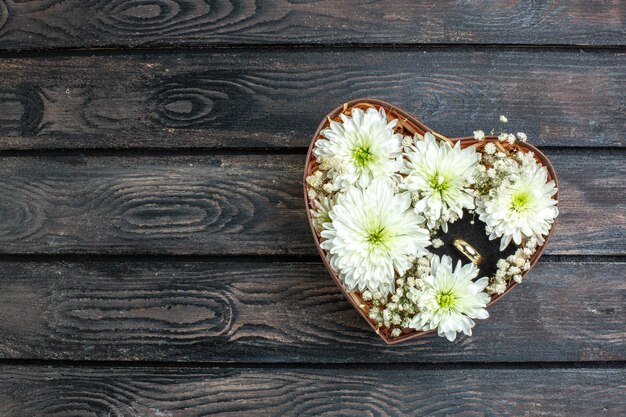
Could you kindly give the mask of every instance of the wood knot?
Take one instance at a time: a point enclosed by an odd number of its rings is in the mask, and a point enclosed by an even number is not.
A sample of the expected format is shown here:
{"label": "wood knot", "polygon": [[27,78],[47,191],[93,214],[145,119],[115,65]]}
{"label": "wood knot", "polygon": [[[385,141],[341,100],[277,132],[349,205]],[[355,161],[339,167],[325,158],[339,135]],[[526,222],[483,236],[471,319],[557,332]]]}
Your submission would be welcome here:
{"label": "wood knot", "polygon": [[143,0],[137,1],[119,0],[108,3],[100,15],[100,21],[107,25],[113,30],[122,34],[155,34],[162,31],[167,27],[174,24],[178,19],[181,12],[181,7],[177,1],[167,0]]}
{"label": "wood knot", "polygon": [[1,30],[6,23],[7,23],[9,14],[8,8],[4,0],[0,0],[0,28]]}

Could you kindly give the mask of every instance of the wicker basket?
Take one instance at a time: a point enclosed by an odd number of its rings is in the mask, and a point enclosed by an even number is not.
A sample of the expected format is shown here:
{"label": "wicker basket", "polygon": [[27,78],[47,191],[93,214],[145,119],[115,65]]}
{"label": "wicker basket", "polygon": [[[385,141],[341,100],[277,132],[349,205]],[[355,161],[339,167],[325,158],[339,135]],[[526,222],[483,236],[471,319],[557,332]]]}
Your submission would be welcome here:
{"label": "wicker basket", "polygon": [[[317,163],[312,151],[321,131],[329,126],[330,122],[340,120],[340,114],[349,115],[354,107],[364,110],[369,108],[384,109],[389,120],[398,118],[398,123],[394,129],[396,133],[412,136],[417,135],[421,138],[427,132],[432,133],[435,137],[453,144],[457,141],[461,141],[461,147],[475,146],[479,149],[489,142],[494,142],[498,148],[505,151],[513,147],[522,150],[531,151],[535,154],[537,161],[547,168],[549,180],[554,180],[558,188],[557,178],[551,163],[538,149],[524,142],[518,142],[512,145],[502,143],[494,137],[486,137],[482,142],[469,137],[450,139],[435,132],[409,114],[385,102],[375,99],[358,99],[345,103],[328,114],[320,124],[314,134],[307,153],[304,172],[304,194],[307,217],[315,242],[316,247],[332,279],[349,301],[375,332],[388,344],[394,344],[431,333],[436,330],[418,331],[411,329],[404,329],[403,334],[397,337],[392,337],[386,329],[379,329],[374,321],[369,318],[367,314],[368,303],[363,300],[358,293],[347,291],[338,276],[331,267],[326,253],[320,246],[320,237],[314,227],[309,208],[314,208],[308,196],[308,188],[306,179],[317,167]],[[554,224],[543,246],[539,246],[530,260],[531,268],[521,275],[526,275],[534,266],[542,254],[554,230]],[[488,307],[500,299],[517,285],[512,280],[505,292],[492,297]],[[553,198],[558,199],[558,192]],[[361,309],[362,304],[367,307]]]}

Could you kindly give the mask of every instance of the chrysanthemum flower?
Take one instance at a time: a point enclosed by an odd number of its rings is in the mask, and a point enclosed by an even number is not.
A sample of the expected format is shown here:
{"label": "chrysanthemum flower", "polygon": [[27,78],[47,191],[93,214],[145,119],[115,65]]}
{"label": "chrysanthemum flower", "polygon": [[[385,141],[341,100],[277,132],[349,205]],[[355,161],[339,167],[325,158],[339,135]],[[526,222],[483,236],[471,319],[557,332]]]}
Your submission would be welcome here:
{"label": "chrysanthemum flower", "polygon": [[530,165],[524,164],[511,183],[505,183],[495,192],[484,196],[478,200],[476,210],[481,221],[485,222],[490,233],[489,239],[501,238],[500,250],[504,250],[512,240],[518,245],[522,243],[522,239],[535,238],[541,246],[544,242],[544,236],[547,235],[558,213],[557,201],[551,197],[557,193],[555,182],[547,179],[548,173],[546,167],[532,161]]}
{"label": "chrysanthemum flower", "polygon": [[486,319],[489,315],[485,308],[491,297],[483,291],[488,284],[488,278],[484,277],[472,282],[478,276],[479,270],[472,262],[464,265],[459,261],[453,271],[451,258],[447,256],[440,257],[436,255],[431,258],[431,274],[422,279],[424,285],[421,290],[414,289],[412,296],[421,311],[411,320],[410,327],[420,330],[429,330],[437,328],[439,336],[444,336],[450,341],[454,341],[458,331],[471,336],[474,323],[473,319]]}
{"label": "chrysanthemum flower", "polygon": [[388,181],[376,179],[365,189],[355,186],[350,187],[343,193],[337,196],[337,200],[329,214],[331,222],[325,224],[320,236],[325,240],[319,245],[330,253],[330,264],[342,280],[348,290],[355,290],[388,293],[394,289],[394,271],[401,275],[410,268],[412,258],[428,253],[424,248],[430,244],[428,231],[421,226],[424,220],[411,209],[411,201],[408,193],[394,194],[392,184]]}
{"label": "chrysanthemum flower", "polygon": [[382,178],[391,177],[401,167],[401,147],[402,135],[393,133],[393,129],[397,122],[397,118],[388,123],[384,109],[377,110],[370,108],[365,112],[355,107],[351,113],[351,117],[341,114],[342,123],[332,121],[329,127],[321,132],[322,137],[316,143],[313,153],[320,162],[325,159],[332,159],[337,167],[329,173],[336,189],[355,184],[366,188],[374,178]]}
{"label": "chrysanthemum flower", "polygon": [[462,149],[458,141],[453,148],[446,142],[437,142],[432,134],[426,133],[423,140],[416,139],[413,146],[407,149],[406,158],[401,172],[407,175],[403,182],[405,188],[415,194],[415,212],[425,215],[429,229],[433,229],[441,224],[443,231],[447,232],[447,223],[462,217],[464,208],[473,209],[474,205],[472,193],[468,179],[474,176],[480,157],[473,147]]}

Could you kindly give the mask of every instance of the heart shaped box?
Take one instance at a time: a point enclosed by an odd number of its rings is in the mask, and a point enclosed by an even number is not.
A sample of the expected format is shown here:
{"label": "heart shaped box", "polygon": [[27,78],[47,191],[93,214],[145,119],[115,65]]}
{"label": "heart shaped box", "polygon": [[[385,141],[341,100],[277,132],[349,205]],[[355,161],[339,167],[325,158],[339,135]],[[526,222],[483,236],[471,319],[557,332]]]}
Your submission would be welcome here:
{"label": "heart shaped box", "polygon": [[[306,178],[317,168],[317,162],[312,152],[316,142],[320,137],[320,132],[329,126],[331,121],[338,121],[340,114],[350,115],[351,110],[356,107],[365,110],[369,108],[384,109],[389,120],[395,118],[399,121],[394,131],[411,136],[417,134],[422,137],[428,131],[439,139],[453,142],[460,141],[463,148],[476,144],[477,140],[471,137],[465,137],[449,139],[437,133],[406,112],[381,100],[365,98],[350,101],[345,103],[329,113],[319,125],[313,137],[307,153],[304,172],[304,195],[307,217],[317,249],[331,277],[347,299],[370,326],[387,344],[393,344],[433,333],[437,330],[419,331],[411,329],[397,337],[392,337],[384,330],[378,329],[375,322],[369,318],[364,310],[359,307],[365,303],[358,293],[346,290],[342,282],[331,267],[326,253],[320,246],[320,237],[314,227],[310,211],[313,206],[308,196],[308,189]],[[548,180],[553,180],[558,190],[558,182],[552,165],[545,155],[535,147],[524,142],[518,142],[514,145],[520,149],[533,152],[538,162],[545,166],[548,171]],[[525,276],[533,268],[542,254],[554,230],[553,224],[544,244],[538,248],[530,260],[531,267],[521,275]],[[492,296],[487,308],[503,297],[518,284],[512,279],[504,293]],[[497,137],[490,136],[484,139],[497,142]],[[558,191],[554,197],[558,202]]]}

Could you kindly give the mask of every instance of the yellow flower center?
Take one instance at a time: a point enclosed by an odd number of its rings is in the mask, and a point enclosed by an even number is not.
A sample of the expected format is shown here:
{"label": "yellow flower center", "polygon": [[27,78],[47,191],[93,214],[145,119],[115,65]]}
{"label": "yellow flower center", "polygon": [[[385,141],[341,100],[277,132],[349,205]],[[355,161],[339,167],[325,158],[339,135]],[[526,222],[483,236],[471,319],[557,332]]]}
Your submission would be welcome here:
{"label": "yellow flower center", "polygon": [[384,229],[380,228],[381,229],[376,229],[369,232],[366,239],[367,242],[373,245],[377,245],[383,243],[385,237],[384,234]]}
{"label": "yellow flower center", "polygon": [[370,150],[368,146],[361,145],[354,148],[352,155],[354,161],[357,166],[362,167],[366,166],[372,161],[374,157]]}
{"label": "yellow flower center", "polygon": [[431,176],[429,180],[429,184],[432,189],[441,194],[446,191],[448,187],[448,183],[445,178],[441,175],[437,173],[434,174],[436,175]]}
{"label": "yellow flower center", "polygon": [[511,204],[510,209],[518,213],[524,211],[527,207],[529,200],[529,195],[525,192],[518,192],[512,196]]}
{"label": "yellow flower center", "polygon": [[385,227],[380,225],[375,222],[371,222],[365,233],[365,241],[368,245],[370,251],[385,251],[388,249],[387,246],[391,237],[389,231]]}
{"label": "yellow flower center", "polygon": [[449,292],[445,293],[437,293],[435,298],[438,305],[442,308],[449,308],[454,304],[455,300],[455,299],[454,295]]}

